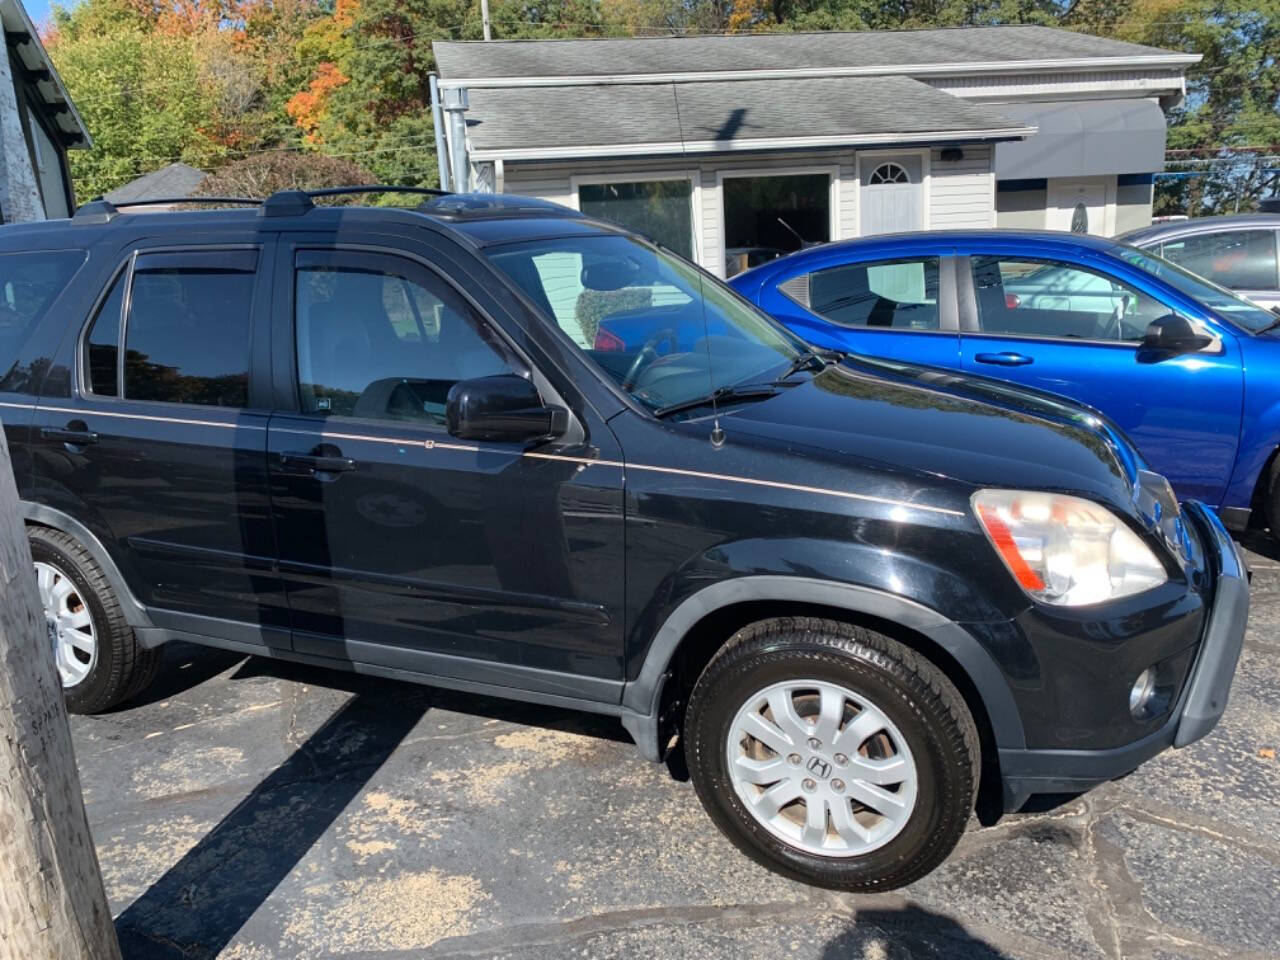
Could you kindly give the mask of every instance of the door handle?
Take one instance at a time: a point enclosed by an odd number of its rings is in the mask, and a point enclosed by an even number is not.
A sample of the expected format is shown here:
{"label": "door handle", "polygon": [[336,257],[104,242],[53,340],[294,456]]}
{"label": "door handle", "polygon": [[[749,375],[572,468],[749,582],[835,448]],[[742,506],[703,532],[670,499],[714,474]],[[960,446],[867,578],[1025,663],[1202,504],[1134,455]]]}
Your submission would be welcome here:
{"label": "door handle", "polygon": [[997,353],[979,353],[975,355],[975,360],[981,363],[1005,366],[1018,366],[1032,364],[1035,358],[1018,353],[1006,351]]}
{"label": "door handle", "polygon": [[352,471],[357,466],[353,459],[341,456],[330,456],[289,452],[280,453],[280,461],[282,465],[287,467],[302,468],[315,473],[334,473]]}
{"label": "door handle", "polygon": [[43,427],[40,432],[42,439],[56,440],[71,446],[84,446],[98,442],[98,434],[87,429]]}

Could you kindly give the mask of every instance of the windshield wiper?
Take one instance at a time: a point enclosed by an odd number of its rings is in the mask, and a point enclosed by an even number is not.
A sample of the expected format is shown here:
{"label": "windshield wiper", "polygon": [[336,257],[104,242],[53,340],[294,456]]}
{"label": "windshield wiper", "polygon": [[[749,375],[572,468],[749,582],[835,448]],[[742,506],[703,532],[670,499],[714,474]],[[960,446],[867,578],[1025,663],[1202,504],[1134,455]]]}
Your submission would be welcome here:
{"label": "windshield wiper", "polygon": [[833,352],[824,356],[812,350],[805,350],[796,356],[777,380],[784,380],[798,372],[805,369],[814,369],[817,363],[816,369],[823,369],[829,363],[843,355]]}
{"label": "windshield wiper", "polygon": [[745,386],[723,386],[706,395],[674,403],[653,410],[654,417],[662,418],[674,413],[714,404],[720,404],[768,398],[777,395],[780,391],[775,387],[764,385],[749,385]]}

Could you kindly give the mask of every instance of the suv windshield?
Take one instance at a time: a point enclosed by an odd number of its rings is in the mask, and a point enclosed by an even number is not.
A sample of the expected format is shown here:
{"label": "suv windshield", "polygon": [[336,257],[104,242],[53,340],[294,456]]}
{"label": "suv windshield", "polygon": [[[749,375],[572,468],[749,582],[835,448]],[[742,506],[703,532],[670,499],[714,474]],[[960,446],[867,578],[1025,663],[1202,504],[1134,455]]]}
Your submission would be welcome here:
{"label": "suv windshield", "polygon": [[625,235],[602,234],[545,239],[500,246],[485,251],[493,263],[515,282],[612,379],[640,403],[653,410],[681,407],[716,392],[761,383],[792,368],[806,352],[804,345],[717,280],[672,254]]}
{"label": "suv windshield", "polygon": [[1117,252],[1122,259],[1160,278],[1184,294],[1216,312],[1225,319],[1247,331],[1257,333],[1274,326],[1278,320],[1276,315],[1233,292],[1156,255],[1142,249],[1121,245]]}

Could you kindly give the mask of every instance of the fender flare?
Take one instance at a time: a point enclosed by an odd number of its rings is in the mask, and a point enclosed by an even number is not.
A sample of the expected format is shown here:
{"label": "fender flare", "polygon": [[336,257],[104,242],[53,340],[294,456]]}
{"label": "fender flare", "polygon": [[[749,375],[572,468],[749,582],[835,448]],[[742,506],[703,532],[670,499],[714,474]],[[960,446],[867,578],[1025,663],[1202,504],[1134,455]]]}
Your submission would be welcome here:
{"label": "fender flare", "polygon": [[144,606],[138,602],[109,552],[98,537],[86,526],[66,513],[46,505],[23,500],[19,502],[20,515],[27,521],[55,529],[75,538],[101,567],[118,601],[127,622],[134,628],[146,628],[154,626]]}
{"label": "fender flare", "polygon": [[658,713],[661,694],[669,666],[683,638],[707,614],[740,602],[764,600],[816,604],[863,614],[896,623],[928,637],[956,660],[976,689],[989,718],[997,747],[1016,750],[1026,747],[1021,717],[1003,673],[992,657],[964,627],[917,601],[863,586],[802,577],[763,575],[740,577],[711,584],[687,598],[668,616],[650,645],[637,678],[625,684],[622,699],[622,721],[648,760],[660,760],[662,751],[658,741]]}

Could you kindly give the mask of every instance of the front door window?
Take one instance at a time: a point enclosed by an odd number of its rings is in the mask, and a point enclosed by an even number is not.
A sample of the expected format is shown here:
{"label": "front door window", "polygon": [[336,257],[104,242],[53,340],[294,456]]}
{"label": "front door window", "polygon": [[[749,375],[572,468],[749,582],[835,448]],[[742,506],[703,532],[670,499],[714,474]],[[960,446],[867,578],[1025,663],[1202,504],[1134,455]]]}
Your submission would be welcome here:
{"label": "front door window", "polygon": [[983,255],[971,259],[981,332],[1004,335],[1101,341],[1140,342],[1150,322],[1173,311],[1166,305],[1129,285],[1101,273],[1067,263],[1047,260]]}
{"label": "front door window", "polygon": [[324,416],[445,423],[445,401],[450,388],[461,379],[514,372],[515,366],[508,350],[480,321],[468,304],[441,279],[407,261],[373,254],[316,252],[298,254],[295,307],[300,409]]}

